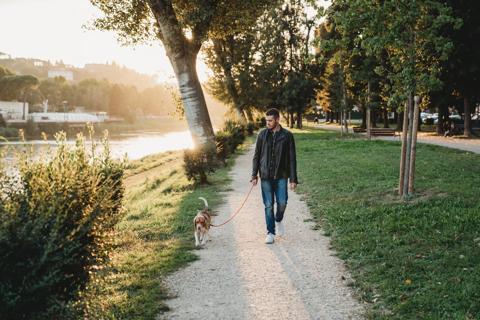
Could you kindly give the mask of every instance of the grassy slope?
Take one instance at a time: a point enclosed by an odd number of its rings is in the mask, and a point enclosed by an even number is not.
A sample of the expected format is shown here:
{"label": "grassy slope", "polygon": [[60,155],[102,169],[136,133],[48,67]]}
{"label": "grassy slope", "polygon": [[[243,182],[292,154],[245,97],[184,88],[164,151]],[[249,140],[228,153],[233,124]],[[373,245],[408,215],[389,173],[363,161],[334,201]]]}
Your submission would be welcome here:
{"label": "grassy slope", "polygon": [[[118,245],[113,256],[113,265],[116,271],[108,281],[108,285],[100,298],[106,311],[105,318],[126,319],[154,319],[159,312],[168,309],[164,301],[168,298],[168,291],[162,284],[162,277],[196,259],[196,255],[192,252],[194,248],[193,233],[193,219],[197,209],[203,208],[203,202],[197,198],[202,196],[208,199],[210,207],[214,208],[220,201],[219,192],[224,191],[230,180],[228,172],[234,162],[234,157],[228,160],[227,167],[218,170],[209,178],[211,185],[195,187],[185,177],[182,166],[183,161],[181,152],[172,152],[143,158],[130,164],[125,181],[126,187],[126,206],[127,214],[119,226]],[[239,153],[254,141],[249,137]]]}
{"label": "grassy slope", "polygon": [[416,180],[417,196],[408,202],[401,201],[396,195],[400,148],[400,144],[395,142],[339,139],[339,134],[317,130],[296,131],[300,184],[299,191],[305,195],[308,204],[316,220],[332,238],[333,244],[339,255],[348,265],[365,300],[373,303],[368,316],[378,319],[480,319],[480,155],[429,145],[418,145]]}

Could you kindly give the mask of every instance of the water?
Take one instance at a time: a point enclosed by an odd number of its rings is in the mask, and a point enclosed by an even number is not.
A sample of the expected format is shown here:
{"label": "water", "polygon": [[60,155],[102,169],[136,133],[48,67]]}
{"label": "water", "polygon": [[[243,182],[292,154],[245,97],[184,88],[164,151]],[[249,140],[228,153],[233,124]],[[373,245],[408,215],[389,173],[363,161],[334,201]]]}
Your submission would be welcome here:
{"label": "water", "polygon": [[[121,134],[113,136],[109,138],[110,148],[112,157],[118,159],[123,158],[126,153],[129,160],[134,160],[149,155],[169,151],[188,149],[193,148],[193,142],[189,131],[179,131],[170,133],[158,132],[141,132]],[[7,166],[15,160],[12,150],[21,150],[26,147],[34,149],[34,156],[38,155],[49,148],[53,149],[57,146],[55,141],[32,140],[25,142],[0,142],[0,152],[4,151],[8,148],[4,159]],[[72,140],[67,142],[72,145],[76,142]]]}

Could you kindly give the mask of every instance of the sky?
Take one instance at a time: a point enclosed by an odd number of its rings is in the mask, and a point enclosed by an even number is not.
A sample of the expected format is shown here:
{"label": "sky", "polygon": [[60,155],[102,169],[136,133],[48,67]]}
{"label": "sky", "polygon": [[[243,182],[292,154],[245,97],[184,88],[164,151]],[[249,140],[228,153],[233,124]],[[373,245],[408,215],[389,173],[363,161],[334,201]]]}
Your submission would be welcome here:
{"label": "sky", "polygon": [[[87,63],[104,63],[113,61],[142,73],[155,75],[159,82],[175,82],[173,70],[163,48],[159,42],[149,45],[141,45],[125,47],[119,44],[115,33],[95,30],[85,30],[82,26],[87,24],[96,17],[101,16],[101,12],[87,0],[0,0],[0,51],[13,57],[34,58],[53,61],[61,60],[66,64],[82,67]],[[210,73],[200,56],[196,64],[199,77],[202,82],[206,81]]]}

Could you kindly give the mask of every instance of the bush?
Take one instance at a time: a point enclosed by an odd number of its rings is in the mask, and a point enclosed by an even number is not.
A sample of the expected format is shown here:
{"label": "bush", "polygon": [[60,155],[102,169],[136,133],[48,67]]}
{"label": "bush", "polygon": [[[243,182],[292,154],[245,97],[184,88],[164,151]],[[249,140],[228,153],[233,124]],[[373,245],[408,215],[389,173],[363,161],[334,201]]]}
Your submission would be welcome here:
{"label": "bush", "polygon": [[0,125],[0,137],[9,138],[15,138],[19,137],[19,131],[17,128],[7,127],[1,127]]}
{"label": "bush", "polygon": [[223,163],[225,166],[227,157],[231,154],[232,146],[232,135],[226,132],[220,131],[218,132],[217,132],[215,137],[216,141],[216,151],[217,159]]}
{"label": "bush", "polygon": [[231,153],[234,153],[237,147],[244,141],[246,136],[245,133],[245,129],[246,129],[244,125],[229,120],[225,122],[224,127],[224,132],[225,132],[231,135]]}
{"label": "bush", "polygon": [[216,153],[215,146],[210,145],[206,145],[200,148],[192,150],[186,150],[184,153],[184,167],[185,173],[188,179],[196,182],[202,184],[208,183],[207,178],[207,174],[214,172],[218,164],[216,159],[217,155]]}
{"label": "bush", "polygon": [[122,183],[124,163],[110,160],[108,144],[104,139],[104,150],[100,155],[86,151],[83,137],[79,135],[74,147],[67,146],[65,134],[57,134],[58,149],[47,154],[49,161],[30,160],[30,155],[20,155],[17,176],[8,176],[0,169],[0,194],[2,198],[0,202],[0,313],[4,319],[56,319],[72,317],[73,307],[90,280],[104,270],[109,259],[109,253],[113,246],[114,227],[121,217],[124,190]]}

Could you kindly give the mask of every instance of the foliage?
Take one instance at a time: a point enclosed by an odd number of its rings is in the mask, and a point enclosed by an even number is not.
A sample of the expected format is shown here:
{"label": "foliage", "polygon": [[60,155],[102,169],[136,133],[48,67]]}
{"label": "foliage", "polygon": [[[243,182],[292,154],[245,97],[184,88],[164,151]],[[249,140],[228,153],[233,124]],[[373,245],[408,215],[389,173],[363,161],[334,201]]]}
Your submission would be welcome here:
{"label": "foliage", "polygon": [[184,153],[184,167],[185,173],[188,179],[200,184],[204,184],[208,182],[207,175],[214,172],[217,165],[216,156],[216,149],[211,147],[210,145],[205,145],[193,150],[186,150]]}
{"label": "foliage", "polygon": [[103,140],[103,151],[97,154],[94,142],[89,152],[82,135],[78,136],[74,147],[69,146],[63,133],[57,135],[57,149],[44,154],[35,161],[28,152],[17,155],[19,158],[16,176],[8,175],[4,170],[0,171],[0,192],[2,199],[0,205],[0,312],[4,318],[26,319],[69,318],[81,299],[81,293],[92,279],[96,279],[100,272],[104,272],[109,260],[115,234],[114,229],[122,214],[123,184],[122,186],[123,164],[110,158],[107,139]]}

